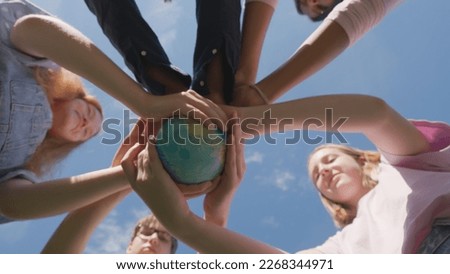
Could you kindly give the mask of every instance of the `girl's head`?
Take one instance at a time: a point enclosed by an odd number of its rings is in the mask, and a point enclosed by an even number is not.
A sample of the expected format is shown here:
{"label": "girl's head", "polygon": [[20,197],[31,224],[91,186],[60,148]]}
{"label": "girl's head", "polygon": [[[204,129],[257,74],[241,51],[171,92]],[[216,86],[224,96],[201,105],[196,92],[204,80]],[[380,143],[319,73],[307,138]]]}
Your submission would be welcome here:
{"label": "girl's head", "polygon": [[46,91],[53,113],[53,120],[52,127],[49,131],[49,135],[57,139],[67,142],[83,142],[94,136],[100,131],[102,119],[102,110],[98,101],[93,97],[89,95],[78,76],[64,69],[53,70],[42,68],[37,68],[35,73],[37,81]]}
{"label": "girl's head", "polygon": [[335,223],[339,227],[343,227],[352,222],[356,215],[357,205],[360,199],[377,184],[376,173],[378,165],[380,161],[380,154],[377,152],[361,150],[341,145],[328,144],[316,148],[311,154],[308,161],[308,172],[314,184],[320,193],[321,199],[325,207],[332,217]]}
{"label": "girl's head", "polygon": [[48,171],[52,166],[70,153],[75,148],[84,142],[97,134],[100,130],[103,118],[102,109],[98,100],[88,94],[82,83],[81,79],[76,75],[64,69],[50,69],[38,67],[34,69],[36,80],[46,93],[53,112],[53,119],[52,128],[47,132],[47,136],[43,143],[38,147],[36,152],[26,164],[27,168],[40,175]]}
{"label": "girl's head", "polygon": [[131,238],[127,251],[127,253],[136,254],[172,254],[176,253],[178,243],[176,239],[164,228],[154,215],[150,215],[141,219],[136,225]]}

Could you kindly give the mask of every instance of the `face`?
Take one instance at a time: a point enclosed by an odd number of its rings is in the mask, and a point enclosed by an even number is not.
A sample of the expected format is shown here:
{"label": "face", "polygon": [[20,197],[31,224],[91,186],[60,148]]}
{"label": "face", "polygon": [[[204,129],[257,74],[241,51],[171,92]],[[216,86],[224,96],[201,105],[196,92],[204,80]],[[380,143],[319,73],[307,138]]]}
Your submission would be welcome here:
{"label": "face", "polygon": [[60,138],[72,142],[80,142],[85,141],[99,132],[102,121],[102,115],[95,106],[81,99],[75,99],[68,101],[59,101],[54,104],[52,108],[53,112],[53,122],[52,127],[50,130],[50,134],[55,137]]}
{"label": "face", "polygon": [[157,223],[152,223],[148,225],[142,225],[139,229],[136,235],[129,245],[126,253],[133,254],[171,254],[171,248],[172,240],[171,236],[165,228],[161,224]]}
{"label": "face", "polygon": [[318,190],[327,198],[335,202],[345,204],[352,206],[356,206],[360,198],[366,194],[369,190],[362,185],[363,173],[361,165],[363,160],[358,161],[358,160],[351,156],[336,148],[323,148],[314,153],[310,159],[308,168],[311,177]]}
{"label": "face", "polygon": [[305,15],[312,19],[316,18],[329,8],[335,3],[335,0],[297,0],[300,7],[300,8]]}

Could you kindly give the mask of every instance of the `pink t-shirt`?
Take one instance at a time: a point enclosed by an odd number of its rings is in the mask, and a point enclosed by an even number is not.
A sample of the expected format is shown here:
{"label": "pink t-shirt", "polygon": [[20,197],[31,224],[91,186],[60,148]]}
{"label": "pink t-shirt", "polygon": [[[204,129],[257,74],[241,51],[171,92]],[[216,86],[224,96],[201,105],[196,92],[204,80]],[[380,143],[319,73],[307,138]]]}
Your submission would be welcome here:
{"label": "pink t-shirt", "polygon": [[411,156],[400,156],[383,153],[378,180],[379,184],[359,201],[357,215],[353,222],[330,238],[323,244],[316,248],[323,253],[415,253],[423,240],[430,231],[433,221],[438,218],[450,218],[450,126],[442,122],[412,121],[415,126],[422,132],[429,142],[431,148],[429,152]]}
{"label": "pink t-shirt", "polygon": [[404,0],[344,0],[333,9],[324,21],[334,21],[344,28],[349,38],[351,45],[364,35],[367,32],[380,22],[388,12],[397,6],[397,5]]}

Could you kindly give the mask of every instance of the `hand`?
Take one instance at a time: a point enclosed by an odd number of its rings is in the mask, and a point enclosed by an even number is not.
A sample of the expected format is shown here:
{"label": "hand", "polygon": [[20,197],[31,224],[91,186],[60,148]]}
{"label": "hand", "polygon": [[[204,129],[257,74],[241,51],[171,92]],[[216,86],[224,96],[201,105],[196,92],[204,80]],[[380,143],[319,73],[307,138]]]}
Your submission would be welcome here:
{"label": "hand", "polygon": [[149,117],[153,117],[158,119],[171,117],[178,114],[195,120],[199,120],[207,126],[214,125],[218,126],[222,131],[226,131],[227,116],[219,106],[210,100],[201,96],[192,90],[187,90],[189,91],[179,93],[162,96],[154,96],[151,100],[151,105],[147,104],[145,108],[150,109]]}
{"label": "hand", "polygon": [[149,207],[158,219],[166,228],[170,229],[170,224],[176,220],[178,216],[185,216],[185,214],[190,212],[184,196],[170,176],[163,167],[158,155],[155,147],[152,142],[148,142],[146,146],[135,144],[125,155],[121,163],[123,169],[133,189]]}
{"label": "hand", "polygon": [[231,103],[231,105],[242,107],[254,106],[263,105],[267,105],[255,89],[250,87],[250,85],[238,85],[240,86],[235,86],[233,94],[233,99]]}
{"label": "hand", "polygon": [[156,123],[153,119],[146,119],[140,118],[131,131],[128,136],[124,139],[122,143],[116,152],[112,162],[112,167],[120,165],[120,163],[126,152],[137,143],[140,144],[145,144],[148,140],[148,135],[154,135],[158,130],[160,126],[160,123]]}
{"label": "hand", "polygon": [[[213,184],[217,184],[217,187],[207,194],[204,200],[204,205],[205,219],[225,227],[232,199],[240,184],[244,176],[246,170],[246,166],[244,156],[244,148],[243,148],[240,125],[236,122],[233,126],[229,144],[227,150],[224,171],[219,177],[214,180]],[[233,117],[236,118],[236,113]]]}

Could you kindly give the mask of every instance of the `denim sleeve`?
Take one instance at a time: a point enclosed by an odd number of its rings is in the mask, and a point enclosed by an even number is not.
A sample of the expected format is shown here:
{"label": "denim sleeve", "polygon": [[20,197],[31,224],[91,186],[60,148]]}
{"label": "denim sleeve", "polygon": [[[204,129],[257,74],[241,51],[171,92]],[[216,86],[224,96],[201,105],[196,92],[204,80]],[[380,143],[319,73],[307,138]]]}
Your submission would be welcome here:
{"label": "denim sleeve", "polygon": [[147,76],[147,65],[153,65],[166,67],[175,71],[179,76],[182,82],[189,88],[191,80],[190,76],[180,70],[171,63],[156,34],[143,18],[134,0],[85,0],[85,2],[91,12],[95,15],[100,26],[114,47],[117,49],[124,59],[127,66],[133,73],[137,81],[141,83],[148,91],[157,95],[161,95],[165,93],[165,87]]}
{"label": "denim sleeve", "polygon": [[208,84],[206,81],[206,69],[207,65],[213,58],[216,53],[220,51],[224,54],[227,66],[224,77],[225,81],[224,91],[226,96],[230,98],[234,83],[234,75],[236,71],[239,59],[241,35],[240,30],[241,0],[196,0],[197,33],[197,37],[194,56],[194,78],[192,88],[196,91],[203,95],[209,93],[208,88]]}

